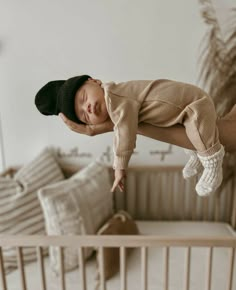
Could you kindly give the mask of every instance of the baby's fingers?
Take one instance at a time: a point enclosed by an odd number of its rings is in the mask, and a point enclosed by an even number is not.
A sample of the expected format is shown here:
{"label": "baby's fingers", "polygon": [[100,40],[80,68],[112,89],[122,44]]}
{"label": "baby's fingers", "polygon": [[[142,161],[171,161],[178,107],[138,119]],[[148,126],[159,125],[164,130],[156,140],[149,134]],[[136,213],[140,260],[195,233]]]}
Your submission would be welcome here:
{"label": "baby's fingers", "polygon": [[124,186],[123,182],[120,182],[118,185],[119,188],[122,193],[124,190]]}
{"label": "baby's fingers", "polygon": [[112,187],[111,192],[115,192],[113,191],[115,190],[118,185],[119,187],[120,179],[118,178],[116,179],[115,179]]}
{"label": "baby's fingers", "polygon": [[112,187],[111,192],[113,193],[117,186],[118,186],[118,182],[115,180]]}
{"label": "baby's fingers", "polygon": [[115,192],[114,191],[118,185],[119,190],[122,192],[124,191],[124,186],[123,182],[118,179],[116,180],[115,180],[112,187],[111,192]]}

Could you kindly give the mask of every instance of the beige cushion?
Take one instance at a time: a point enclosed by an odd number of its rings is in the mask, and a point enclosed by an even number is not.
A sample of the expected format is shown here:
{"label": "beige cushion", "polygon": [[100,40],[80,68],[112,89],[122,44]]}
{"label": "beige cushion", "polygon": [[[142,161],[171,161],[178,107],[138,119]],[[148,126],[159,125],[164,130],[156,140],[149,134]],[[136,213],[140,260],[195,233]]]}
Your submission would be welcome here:
{"label": "beige cushion", "polygon": [[[123,211],[119,211],[98,231],[97,235],[134,235],[139,233],[138,228],[135,222],[127,212]],[[120,267],[119,248],[104,248],[104,275],[106,280],[109,279],[118,272]],[[97,282],[97,289],[100,283],[99,266],[99,259],[100,254],[97,250],[97,274],[96,278]],[[131,248],[125,249],[128,255],[131,249]]]}
{"label": "beige cushion", "polygon": [[[46,225],[48,235],[76,235],[95,234],[104,222],[112,216],[113,212],[113,202],[112,195],[110,191],[111,187],[111,182],[109,176],[109,169],[100,163],[95,161],[69,179],[43,188],[38,193],[39,197],[43,209]],[[73,269],[78,266],[78,256],[77,258],[78,249],[65,248],[64,254],[65,260],[65,270],[68,271]],[[50,262],[52,270],[57,274],[59,273],[59,263],[58,248],[54,247],[50,247]],[[85,258],[88,258],[92,252],[92,248],[86,248],[85,254]]]}
{"label": "beige cushion", "polygon": [[[15,235],[19,234],[24,235],[30,235],[35,234],[42,235],[46,234],[44,223],[43,213],[38,199],[37,192],[39,188],[48,184],[62,180],[64,177],[56,161],[51,153],[49,149],[45,149],[31,162],[20,169],[13,178],[7,177],[0,177],[0,234],[11,234]],[[5,267],[7,272],[17,267],[16,252],[15,248],[9,247],[3,247],[3,254],[5,263]],[[32,261],[36,259],[35,248],[23,248],[24,260],[26,262]]]}

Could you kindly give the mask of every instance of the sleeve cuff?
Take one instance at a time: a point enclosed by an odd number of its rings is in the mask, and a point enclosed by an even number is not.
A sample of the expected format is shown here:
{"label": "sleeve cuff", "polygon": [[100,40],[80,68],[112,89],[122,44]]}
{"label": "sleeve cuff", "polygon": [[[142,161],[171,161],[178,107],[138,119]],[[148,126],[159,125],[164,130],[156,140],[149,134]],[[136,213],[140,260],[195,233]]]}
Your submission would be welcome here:
{"label": "sleeve cuff", "polygon": [[131,156],[115,156],[114,158],[113,169],[127,169],[130,157]]}

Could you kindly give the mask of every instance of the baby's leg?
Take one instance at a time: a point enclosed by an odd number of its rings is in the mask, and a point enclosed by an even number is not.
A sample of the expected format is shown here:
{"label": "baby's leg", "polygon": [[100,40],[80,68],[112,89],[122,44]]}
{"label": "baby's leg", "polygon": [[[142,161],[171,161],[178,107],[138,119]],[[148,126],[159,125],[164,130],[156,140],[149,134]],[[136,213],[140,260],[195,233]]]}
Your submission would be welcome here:
{"label": "baby's leg", "polygon": [[220,144],[218,130],[216,124],[217,117],[214,105],[211,99],[207,96],[194,102],[186,108],[186,117],[184,123],[186,129],[186,133],[197,151],[197,155],[200,161],[204,168],[203,173],[196,186],[196,190],[199,195],[203,196],[208,195],[213,192],[218,188],[222,181],[222,165],[224,154],[224,147]]}

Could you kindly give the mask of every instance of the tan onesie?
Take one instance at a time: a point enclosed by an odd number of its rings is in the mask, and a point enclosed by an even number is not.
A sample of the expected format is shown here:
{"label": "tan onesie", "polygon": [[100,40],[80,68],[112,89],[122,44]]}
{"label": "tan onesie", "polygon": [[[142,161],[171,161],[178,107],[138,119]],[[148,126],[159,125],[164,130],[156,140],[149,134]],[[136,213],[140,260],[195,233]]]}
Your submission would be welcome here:
{"label": "tan onesie", "polygon": [[181,124],[185,126],[186,134],[198,152],[203,156],[210,156],[219,150],[220,146],[216,121],[217,117],[212,99],[201,89],[193,85],[165,79],[157,80],[137,80],[118,83],[110,82],[101,84],[104,89],[105,100],[109,116],[114,124],[114,160],[113,169],[126,169],[131,156],[136,144],[136,138],[138,123],[143,122],[160,127],[168,127],[177,124]]}

